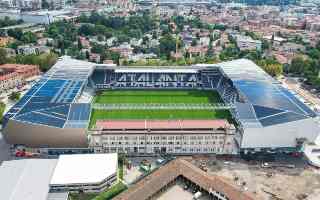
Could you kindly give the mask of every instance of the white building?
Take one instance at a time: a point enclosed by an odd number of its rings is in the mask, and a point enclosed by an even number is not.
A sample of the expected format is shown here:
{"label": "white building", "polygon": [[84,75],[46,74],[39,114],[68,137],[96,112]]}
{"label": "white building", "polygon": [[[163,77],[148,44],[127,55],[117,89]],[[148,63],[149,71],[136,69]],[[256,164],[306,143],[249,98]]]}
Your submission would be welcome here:
{"label": "white building", "polygon": [[99,192],[107,188],[113,184],[117,179],[118,156],[114,153],[115,154],[88,154],[66,155],[62,155],[60,156],[56,167],[53,174],[50,184],[50,190],[55,192],[68,191],[72,192],[76,191],[95,192]]}
{"label": "white building", "polygon": [[240,35],[236,35],[236,40],[238,48],[242,51],[245,50],[254,50],[261,51],[262,46],[262,42],[259,40],[253,40],[251,37],[247,36]]}
{"label": "white building", "polygon": [[0,11],[0,19],[4,19],[7,15],[10,19],[18,20],[22,20],[26,23],[43,24],[48,24],[52,23],[56,21],[67,20],[73,20],[78,17],[78,16],[71,12],[71,10],[56,10],[50,11],[44,10],[28,12],[21,12],[18,10],[3,10],[5,11]]}
{"label": "white building", "polygon": [[28,159],[5,161],[0,165],[0,199],[3,200],[66,200],[69,192],[75,192],[83,191],[88,192],[99,192],[114,183],[117,179],[118,158],[117,154],[74,154],[60,156],[59,159]]}

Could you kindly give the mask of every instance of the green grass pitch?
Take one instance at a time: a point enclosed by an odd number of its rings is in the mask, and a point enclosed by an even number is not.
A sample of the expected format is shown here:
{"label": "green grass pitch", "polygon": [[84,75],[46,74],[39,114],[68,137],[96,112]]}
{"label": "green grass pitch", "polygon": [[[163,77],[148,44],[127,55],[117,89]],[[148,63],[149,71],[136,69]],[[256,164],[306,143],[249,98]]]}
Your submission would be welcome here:
{"label": "green grass pitch", "polygon": [[[193,90],[108,90],[110,91],[105,91],[95,97],[94,103],[113,104],[142,104],[155,103],[159,104],[182,103],[188,104],[205,103],[219,103],[223,102],[218,93],[213,91]],[[98,119],[111,120],[150,119],[158,119],[162,120],[171,119],[226,119],[231,120],[231,113],[227,110],[157,110],[102,110],[92,109],[90,125],[92,128]]]}
{"label": "green grass pitch", "polygon": [[92,128],[98,119],[113,120],[119,120],[142,119],[140,120],[149,119],[158,119],[162,120],[173,119],[226,119],[231,120],[231,113],[227,110],[216,110],[212,111],[208,110],[110,110],[112,111],[104,110],[96,110],[94,109],[91,114],[90,128],[91,126]]}
{"label": "green grass pitch", "polygon": [[192,103],[217,103],[222,102],[221,98],[217,92],[210,91],[194,90],[108,90],[110,91],[105,91],[100,94],[96,96],[94,102],[97,103],[104,103],[108,104],[119,103],[134,103],[138,104],[147,103],[187,103],[185,104]]}

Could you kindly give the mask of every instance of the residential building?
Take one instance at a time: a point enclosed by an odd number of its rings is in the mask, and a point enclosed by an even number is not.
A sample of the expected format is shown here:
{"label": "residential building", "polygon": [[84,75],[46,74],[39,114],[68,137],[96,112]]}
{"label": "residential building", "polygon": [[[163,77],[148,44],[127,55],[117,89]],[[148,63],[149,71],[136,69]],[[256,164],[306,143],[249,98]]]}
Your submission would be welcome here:
{"label": "residential building", "polygon": [[247,36],[240,35],[236,35],[235,38],[236,38],[236,42],[238,47],[241,51],[246,50],[254,50],[261,51],[262,46],[262,42],[259,40],[253,40],[251,37]]}
{"label": "residential building", "polygon": [[0,47],[5,47],[6,46],[14,40],[14,38],[10,37],[0,37]]}
{"label": "residential building", "polygon": [[124,43],[120,45],[119,46],[110,48],[111,51],[117,52],[119,53],[121,57],[126,58],[127,58],[133,54],[133,49],[130,44],[126,43]]}
{"label": "residential building", "polygon": [[26,55],[37,54],[46,53],[50,53],[51,48],[46,46],[42,46],[26,45],[21,45],[23,46],[18,46],[17,50],[18,54]]}
{"label": "residential building", "polygon": [[39,72],[39,67],[35,65],[30,65],[10,64],[3,64],[5,65],[0,65],[0,91],[5,91],[22,85],[26,83],[29,79],[39,75],[40,71]]}

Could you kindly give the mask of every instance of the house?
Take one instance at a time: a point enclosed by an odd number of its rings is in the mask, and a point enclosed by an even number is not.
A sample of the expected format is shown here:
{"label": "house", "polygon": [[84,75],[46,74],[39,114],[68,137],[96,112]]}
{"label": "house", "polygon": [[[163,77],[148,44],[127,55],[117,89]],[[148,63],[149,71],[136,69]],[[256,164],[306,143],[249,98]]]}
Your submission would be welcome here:
{"label": "house", "polygon": [[50,47],[44,46],[25,45],[20,45],[22,46],[18,46],[17,50],[18,54],[27,55],[35,54],[50,53],[51,49]]}
{"label": "house", "polygon": [[114,52],[118,52],[119,53],[121,57],[126,58],[127,58],[133,54],[133,49],[135,48],[132,48],[130,44],[126,43],[124,43],[119,46],[110,48],[110,50]]}
{"label": "house", "polygon": [[140,46],[141,45],[143,40],[141,39],[132,38],[130,41],[130,45],[135,46]]}
{"label": "house", "polygon": [[204,46],[200,46],[200,45],[198,46],[191,46],[187,48],[187,52],[189,53],[190,58],[195,57],[193,56],[197,56],[204,57],[205,56],[208,50],[208,48]]}
{"label": "house", "polygon": [[80,43],[83,48],[90,48],[91,47],[89,39],[88,41],[87,38],[80,36],[79,39]]}
{"label": "house", "polygon": [[153,53],[145,54],[141,53],[139,54],[135,54],[131,55],[128,57],[128,61],[133,61],[137,62],[136,61],[149,59],[156,58],[157,56],[157,55]]}
{"label": "house", "polygon": [[91,53],[89,56],[89,60],[96,63],[100,63],[101,56],[99,55],[101,54]]}
{"label": "house", "polygon": [[284,65],[285,64],[289,64],[289,58],[281,54],[274,54],[274,55],[276,59],[279,63]]}
{"label": "house", "polygon": [[20,45],[22,46],[18,46],[17,50],[18,54],[26,55],[37,54],[37,49],[32,45]]}
{"label": "house", "polygon": [[52,38],[50,38],[44,37],[46,38],[41,38],[37,40],[37,44],[40,46],[52,45],[54,41]]}
{"label": "house", "polygon": [[115,45],[115,43],[119,40],[115,37],[110,37],[112,38],[107,39],[106,43],[108,47],[109,46],[110,47]]}
{"label": "house", "polygon": [[9,44],[14,41],[14,38],[10,37],[0,37],[0,47],[4,47],[8,45]]}
{"label": "house", "polygon": [[7,57],[15,57],[16,55],[16,51],[14,49],[10,48],[2,48],[6,51]]}
{"label": "house", "polygon": [[183,54],[180,52],[173,52],[173,50],[170,54],[171,58],[177,60],[183,58]]}
{"label": "house", "polygon": [[210,41],[210,37],[200,37],[200,42],[199,40],[200,45],[205,46],[209,46]]}
{"label": "house", "polygon": [[267,35],[262,38],[270,42],[273,42],[273,46],[277,46],[278,47],[283,43],[287,41],[287,39],[277,36]]}

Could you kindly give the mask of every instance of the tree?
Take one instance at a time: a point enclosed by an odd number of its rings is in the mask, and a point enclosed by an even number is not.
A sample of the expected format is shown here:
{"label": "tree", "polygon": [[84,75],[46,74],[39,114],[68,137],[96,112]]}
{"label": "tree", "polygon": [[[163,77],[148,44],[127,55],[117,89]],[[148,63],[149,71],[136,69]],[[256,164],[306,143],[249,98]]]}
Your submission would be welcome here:
{"label": "tree", "polygon": [[261,67],[270,75],[276,77],[282,74],[283,72],[283,66],[280,64],[268,64],[268,65]]}
{"label": "tree", "polygon": [[292,59],[291,66],[289,68],[289,72],[294,73],[300,74],[303,73],[304,69],[304,67],[306,64],[305,60],[302,57],[298,56],[300,57],[296,57]]}
{"label": "tree", "polygon": [[0,123],[2,123],[3,114],[5,110],[6,105],[2,102],[0,102]]}
{"label": "tree", "polygon": [[30,32],[25,32],[27,33],[23,33],[21,38],[20,39],[22,42],[27,43],[36,43],[37,39],[36,35],[34,33]]}
{"label": "tree", "polygon": [[80,38],[78,38],[77,45],[78,45],[78,49],[81,50],[83,48]]}
{"label": "tree", "polygon": [[197,44],[197,39],[195,38],[193,38],[191,44],[191,46],[196,46]]}
{"label": "tree", "polygon": [[28,64],[39,65],[42,72],[43,70],[44,72],[50,69],[56,62],[58,57],[56,54],[52,53],[47,53],[49,54],[32,55],[20,55],[16,56],[15,61],[16,63],[21,64]]}
{"label": "tree", "polygon": [[23,33],[21,29],[9,29],[7,32],[8,36],[12,37],[18,40],[21,40]]}
{"label": "tree", "polygon": [[50,7],[49,3],[45,0],[42,0],[41,7],[43,9],[49,9]]}
{"label": "tree", "polygon": [[12,92],[9,97],[10,100],[14,101],[18,101],[20,98],[21,94],[18,92]]}
{"label": "tree", "polygon": [[138,39],[142,37],[142,33],[141,30],[137,29],[131,29],[128,34],[129,37],[133,38],[137,38]]}
{"label": "tree", "polygon": [[7,54],[5,50],[6,49],[0,48],[0,64],[3,64],[7,62]]}
{"label": "tree", "polygon": [[112,51],[108,50],[106,51],[102,54],[101,60],[102,58],[102,60],[109,59],[107,60],[112,60],[117,64],[119,64],[120,56],[121,55],[117,52]]}
{"label": "tree", "polygon": [[166,35],[161,38],[160,39],[160,56],[164,56],[168,59],[170,57],[170,53],[173,51],[176,51],[176,43],[175,45],[176,40],[169,34]]}
{"label": "tree", "polygon": [[105,50],[105,47],[102,45],[98,44],[94,44],[92,48],[91,47],[91,52],[94,53],[102,54]]}

